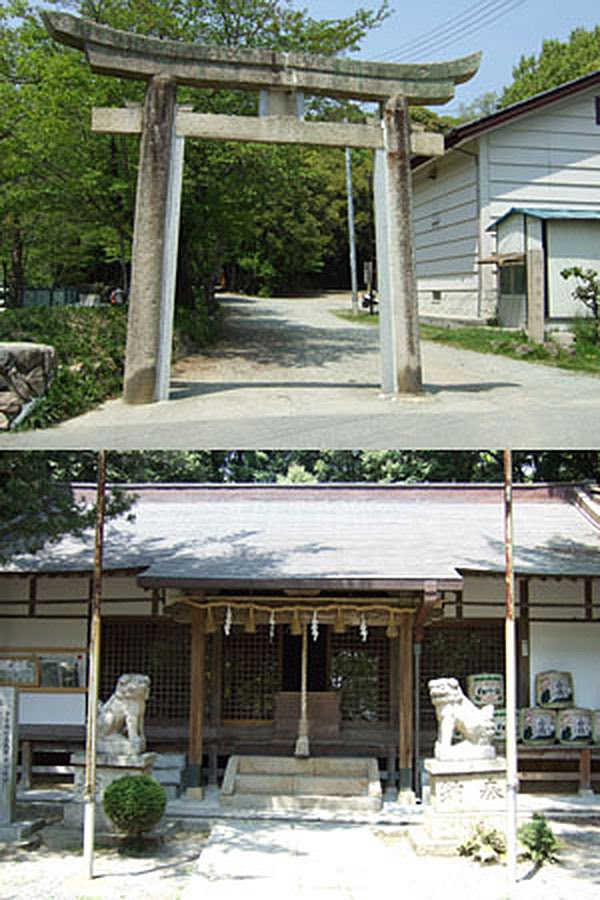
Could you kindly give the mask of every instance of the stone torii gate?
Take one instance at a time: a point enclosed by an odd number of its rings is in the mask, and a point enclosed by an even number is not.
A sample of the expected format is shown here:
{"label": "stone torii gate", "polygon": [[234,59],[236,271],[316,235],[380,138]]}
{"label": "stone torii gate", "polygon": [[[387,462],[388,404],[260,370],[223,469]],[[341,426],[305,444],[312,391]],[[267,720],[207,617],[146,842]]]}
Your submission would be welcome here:
{"label": "stone torii gate", "polygon": [[[440,64],[384,64],[314,55],[180,43],[120,31],[66,14],[44,12],[45,26],[55,40],[84,51],[94,72],[148,81],[144,106],[121,109],[94,109],[92,127],[98,133],[141,134],[132,256],[132,268],[123,400],[134,405],[168,399],[184,138],[189,137],[245,141],[371,148],[375,153],[375,215],[380,304],[380,346],[382,391],[386,394],[419,394],[422,389],[412,217],[410,153],[431,157],[443,153],[442,136],[409,130],[408,104],[442,104],[453,98],[456,85],[470,79],[479,67],[480,53]],[[260,91],[260,117],[198,114],[176,105],[177,85]],[[382,115],[377,124],[345,124],[302,121],[303,94],[379,102]]]}

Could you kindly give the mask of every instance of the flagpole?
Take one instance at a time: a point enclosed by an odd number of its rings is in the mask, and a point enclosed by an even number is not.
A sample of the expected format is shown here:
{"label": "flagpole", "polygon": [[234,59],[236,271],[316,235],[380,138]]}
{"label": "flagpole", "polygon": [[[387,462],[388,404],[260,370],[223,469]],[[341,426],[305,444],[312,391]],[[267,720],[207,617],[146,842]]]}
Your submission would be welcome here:
{"label": "flagpole", "polygon": [[88,659],[88,689],[84,802],[83,855],[85,868],[88,878],[93,878],[94,845],[96,794],[96,759],[97,711],[99,692],[101,620],[102,581],[105,505],[106,467],[106,451],[102,450],[98,452],[97,477],[96,527],[93,584],[94,584]]}

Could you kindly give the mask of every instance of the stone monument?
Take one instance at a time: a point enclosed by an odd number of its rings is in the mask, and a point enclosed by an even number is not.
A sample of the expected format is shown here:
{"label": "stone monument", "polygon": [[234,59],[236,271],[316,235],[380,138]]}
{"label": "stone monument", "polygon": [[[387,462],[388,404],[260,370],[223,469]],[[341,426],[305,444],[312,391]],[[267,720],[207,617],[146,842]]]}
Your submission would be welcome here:
{"label": "stone monument", "polygon": [[7,842],[24,839],[30,836],[43,822],[27,822],[15,820],[16,803],[16,780],[18,741],[18,698],[17,689],[13,687],[0,687],[0,842]]}
{"label": "stone monument", "polygon": [[[150,678],[146,675],[134,673],[124,673],[117,681],[114,692],[105,703],[99,703],[97,714],[96,781],[96,828],[106,831],[114,830],[111,821],[105,816],[102,804],[102,797],[109,784],[121,777],[142,774],[152,774],[156,754],[145,752],[146,744],[144,728],[145,709],[150,690]],[[82,827],[86,766],[86,754],[79,752],[71,755],[71,763],[74,769],[75,783],[74,801],[65,808],[64,822],[67,827]]]}
{"label": "stone monument", "polygon": [[418,849],[454,853],[458,844],[471,834],[477,822],[504,830],[507,802],[506,777],[506,759],[497,757],[494,742],[494,709],[491,704],[480,708],[465,696],[456,678],[439,678],[429,681],[430,696],[436,711],[438,734],[434,749],[434,758],[425,760],[425,770],[429,778],[430,793],[424,816],[424,835],[420,836]]}

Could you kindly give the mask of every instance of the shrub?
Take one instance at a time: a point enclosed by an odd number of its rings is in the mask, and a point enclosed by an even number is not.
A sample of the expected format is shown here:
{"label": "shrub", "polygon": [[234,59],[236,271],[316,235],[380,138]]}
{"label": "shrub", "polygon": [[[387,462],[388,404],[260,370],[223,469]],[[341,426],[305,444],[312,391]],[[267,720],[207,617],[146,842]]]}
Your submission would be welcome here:
{"label": "shrub", "polygon": [[556,860],[556,853],[560,848],[560,844],[544,816],[539,813],[534,813],[531,822],[523,824],[518,831],[518,838],[525,848],[524,857],[530,859],[536,864],[541,865],[545,862],[552,862]]}
{"label": "shrub", "polygon": [[462,844],[458,848],[459,855],[464,856],[471,857],[482,863],[492,863],[499,862],[501,858],[506,852],[506,842],[503,834],[494,828],[486,827],[483,823],[478,823],[475,828],[471,836]]}
{"label": "shrub", "polygon": [[163,816],[166,804],[166,794],[162,785],[148,775],[136,775],[123,777],[114,781],[106,788],[103,798],[103,805],[105,813],[113,822],[119,830],[131,835],[137,836],[152,829],[160,820]]}

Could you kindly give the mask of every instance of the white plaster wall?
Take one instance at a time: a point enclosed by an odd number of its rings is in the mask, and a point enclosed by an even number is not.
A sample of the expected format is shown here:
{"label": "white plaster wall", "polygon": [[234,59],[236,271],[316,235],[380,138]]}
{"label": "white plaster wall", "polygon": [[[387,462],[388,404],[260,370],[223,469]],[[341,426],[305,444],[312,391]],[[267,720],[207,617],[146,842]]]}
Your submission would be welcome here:
{"label": "white plaster wall", "polygon": [[[555,580],[551,579],[532,579],[530,583],[529,592],[530,614],[531,618],[574,618],[585,619],[584,592],[584,583],[582,579],[574,581],[566,579]],[[544,603],[541,607],[534,607],[535,603]],[[565,603],[570,605],[565,607]]]}
{"label": "white plaster wall", "polygon": [[87,646],[87,625],[85,620],[32,620],[23,619],[21,620],[2,620],[0,636],[0,646],[8,649],[21,648],[83,648]]}
{"label": "white plaster wall", "polygon": [[41,577],[37,579],[37,600],[43,600],[47,599],[56,600],[71,600],[78,599],[84,602],[87,601],[89,590],[89,579],[81,577]]}
{"label": "white plaster wall", "polygon": [[575,702],[577,706],[600,709],[600,622],[587,622],[583,624],[573,623],[532,623],[530,630],[530,647],[531,697],[535,697],[535,675],[540,672],[553,669],[572,672],[575,692]]}
{"label": "white plaster wall", "polygon": [[27,578],[17,578],[4,576],[0,576],[0,603],[6,603],[27,602],[29,594],[29,582]]}
{"label": "white plaster wall", "polygon": [[465,579],[463,594],[463,603],[494,602],[495,606],[464,606],[463,613],[463,618],[490,618],[497,619],[504,616],[505,601],[504,594],[504,583],[502,575],[496,578],[482,577],[473,577],[469,579],[468,575]]}
{"label": "white plaster wall", "polygon": [[63,692],[54,693],[46,692],[34,693],[20,692],[19,701],[19,720],[21,724],[36,724],[77,725],[85,723],[85,715],[86,693],[67,693]]}

